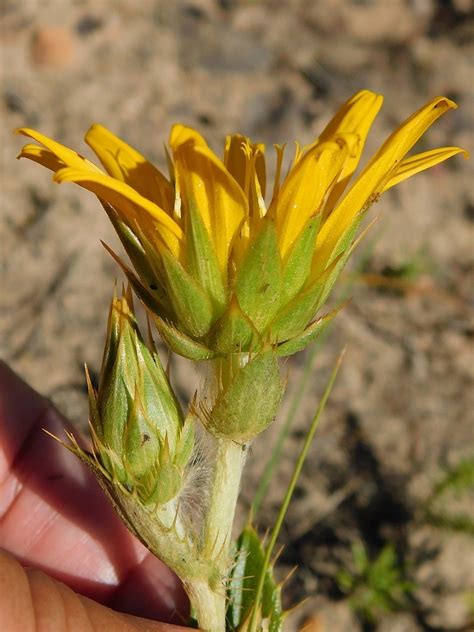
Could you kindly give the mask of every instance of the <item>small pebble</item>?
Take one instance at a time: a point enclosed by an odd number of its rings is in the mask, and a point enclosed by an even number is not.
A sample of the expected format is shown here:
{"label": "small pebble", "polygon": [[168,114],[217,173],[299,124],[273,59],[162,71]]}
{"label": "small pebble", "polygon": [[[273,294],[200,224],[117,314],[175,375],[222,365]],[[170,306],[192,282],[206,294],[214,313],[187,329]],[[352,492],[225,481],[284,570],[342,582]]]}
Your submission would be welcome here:
{"label": "small pebble", "polygon": [[75,50],[75,43],[73,34],[69,29],[59,26],[42,26],[37,29],[33,37],[31,45],[31,59],[34,64],[40,66],[45,66],[64,67],[70,65],[74,58]]}

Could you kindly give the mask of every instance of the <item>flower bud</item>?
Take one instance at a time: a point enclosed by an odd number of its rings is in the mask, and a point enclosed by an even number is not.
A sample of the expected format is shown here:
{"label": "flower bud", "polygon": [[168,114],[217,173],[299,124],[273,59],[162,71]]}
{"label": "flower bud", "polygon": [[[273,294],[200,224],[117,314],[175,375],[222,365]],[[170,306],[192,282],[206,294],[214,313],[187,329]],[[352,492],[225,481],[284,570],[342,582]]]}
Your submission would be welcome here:
{"label": "flower bud", "polygon": [[111,477],[131,491],[135,490],[143,502],[163,504],[177,495],[183,483],[184,469],[191,455],[194,437],[191,422],[185,422],[156,350],[148,347],[142,339],[132,309],[131,295],[128,291],[119,299],[114,297],[110,310],[107,335],[98,393],[94,392],[89,379],[89,395],[91,419],[96,447],[100,461]]}

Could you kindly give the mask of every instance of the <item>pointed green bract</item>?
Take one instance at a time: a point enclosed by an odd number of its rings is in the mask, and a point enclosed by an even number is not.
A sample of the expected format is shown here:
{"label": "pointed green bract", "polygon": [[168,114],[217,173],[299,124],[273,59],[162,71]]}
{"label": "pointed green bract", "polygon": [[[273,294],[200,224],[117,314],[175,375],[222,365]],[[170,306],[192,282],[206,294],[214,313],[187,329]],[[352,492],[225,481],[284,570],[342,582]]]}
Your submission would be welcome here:
{"label": "pointed green bract", "polygon": [[345,266],[352,253],[354,245],[353,239],[362,218],[356,220],[341,238],[335,247],[331,265],[326,273],[326,280],[317,304],[315,307],[315,312],[324,305],[339,275]]}
{"label": "pointed green bract", "polygon": [[103,206],[114,228],[118,235],[123,246],[139,277],[144,285],[151,294],[156,296],[161,303],[166,303],[166,296],[163,288],[160,283],[159,276],[153,268],[149,250],[145,249],[143,243],[137,235],[128,225],[123,222],[114,210],[109,205],[104,203]]}
{"label": "pointed green bract", "polygon": [[224,314],[214,325],[210,335],[209,345],[219,353],[224,354],[234,352],[238,352],[252,348],[252,340],[257,341],[260,337],[258,332],[250,319],[241,310],[235,295],[231,300],[228,308]]}
{"label": "pointed green bract", "polygon": [[263,226],[254,240],[249,246],[239,269],[235,285],[235,292],[240,306],[244,312],[252,321],[259,332],[264,329],[278,309],[280,302],[281,280],[281,264],[276,231],[274,224],[271,220],[263,221]]}
{"label": "pointed green bract", "polygon": [[325,273],[310,286],[302,291],[280,311],[270,325],[269,328],[271,339],[277,341],[284,341],[297,335],[306,327],[315,313],[315,308],[318,303],[326,281],[326,275]]}
{"label": "pointed green bract", "polygon": [[192,417],[186,417],[178,442],[177,451],[176,463],[183,468],[187,465],[192,455],[194,447],[195,431],[194,421],[193,421]]}
{"label": "pointed green bract", "polygon": [[170,298],[178,322],[189,336],[201,338],[208,332],[214,320],[214,311],[207,295],[184,269],[180,263],[169,253],[163,251],[162,258]]}
{"label": "pointed green bract", "polygon": [[199,212],[194,205],[190,205],[189,211],[186,216],[187,221],[186,242],[186,268],[189,273],[201,286],[206,293],[213,306],[215,313],[214,318],[218,318],[222,313],[225,307],[226,301],[226,292],[224,286],[217,256]]}
{"label": "pointed green bract", "polygon": [[240,368],[235,368],[228,384],[222,388],[218,394],[214,407],[208,414],[205,421],[207,429],[213,434],[219,437],[225,437],[235,441],[244,443],[249,441],[268,427],[276,414],[283,392],[283,385],[280,375],[278,362],[272,349],[251,358],[245,366]]}
{"label": "pointed green bract", "polygon": [[196,361],[201,361],[208,360],[214,357],[216,354],[204,345],[195,341],[175,327],[159,317],[155,317],[155,322],[160,335],[172,351],[186,358]]}
{"label": "pointed green bract", "polygon": [[153,294],[152,290],[145,287],[137,276],[108,245],[102,242],[104,247],[107,251],[118,264],[122,270],[132,288],[143,303],[152,313],[157,315],[162,318],[170,318],[169,306],[165,306],[158,297]]}
{"label": "pointed green bract", "polygon": [[279,345],[276,352],[279,357],[283,357],[291,355],[304,349],[318,338],[323,332],[343,306],[341,305],[316,321],[309,326],[299,335]]}
{"label": "pointed green bract", "polygon": [[264,561],[264,551],[260,539],[252,526],[246,525],[236,544],[236,553],[234,567],[230,580],[228,593],[229,597],[229,604],[227,612],[227,618],[231,631],[245,630],[245,626],[254,607],[258,608],[261,628],[273,632],[281,632],[284,617],[281,603],[280,588],[273,578],[272,568],[267,569],[261,603],[255,604],[256,591],[258,582]]}
{"label": "pointed green bract", "polygon": [[170,462],[164,462],[159,465],[155,472],[147,477],[142,479],[141,486],[140,495],[145,505],[161,504],[166,504],[177,496],[183,484],[183,476],[181,468]]}
{"label": "pointed green bract", "polygon": [[299,235],[287,256],[286,260],[283,264],[281,294],[281,305],[284,305],[296,295],[306,282],[311,270],[311,263],[314,251],[315,244],[321,218],[320,213],[310,219]]}

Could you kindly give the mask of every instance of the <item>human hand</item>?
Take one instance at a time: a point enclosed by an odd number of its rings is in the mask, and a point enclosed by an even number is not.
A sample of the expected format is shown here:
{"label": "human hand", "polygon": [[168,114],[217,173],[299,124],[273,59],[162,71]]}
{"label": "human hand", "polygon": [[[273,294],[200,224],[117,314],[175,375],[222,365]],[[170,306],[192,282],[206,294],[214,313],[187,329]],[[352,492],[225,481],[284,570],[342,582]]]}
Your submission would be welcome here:
{"label": "human hand", "polygon": [[91,632],[97,630],[109,632],[171,632],[178,629],[149,619],[178,623],[185,621],[188,605],[184,590],[175,575],[132,536],[118,518],[93,476],[79,460],[45,433],[43,427],[61,438],[66,430],[73,430],[48,401],[23,382],[4,364],[0,362],[0,545],[5,551],[0,551],[0,630],[7,632]]}

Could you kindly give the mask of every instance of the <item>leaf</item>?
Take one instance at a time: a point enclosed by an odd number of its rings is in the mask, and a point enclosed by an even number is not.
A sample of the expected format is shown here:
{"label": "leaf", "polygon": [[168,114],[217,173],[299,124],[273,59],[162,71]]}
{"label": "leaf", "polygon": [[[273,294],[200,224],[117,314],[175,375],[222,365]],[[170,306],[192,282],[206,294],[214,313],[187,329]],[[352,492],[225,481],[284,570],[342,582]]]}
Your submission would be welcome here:
{"label": "leaf", "polygon": [[[247,525],[244,529],[237,542],[237,548],[234,568],[230,580],[228,595],[229,604],[227,612],[227,618],[232,630],[244,629],[244,625],[247,621],[253,609],[258,581],[264,560],[264,551],[258,535],[251,525]],[[273,632],[279,632],[282,628],[284,615],[282,610],[280,588],[273,578],[273,569],[269,568],[266,573],[262,600],[260,608],[261,621]]]}

